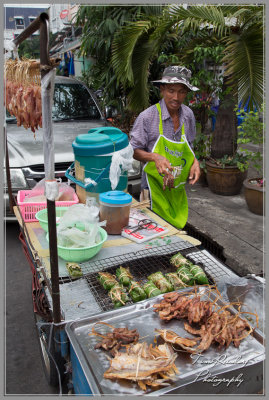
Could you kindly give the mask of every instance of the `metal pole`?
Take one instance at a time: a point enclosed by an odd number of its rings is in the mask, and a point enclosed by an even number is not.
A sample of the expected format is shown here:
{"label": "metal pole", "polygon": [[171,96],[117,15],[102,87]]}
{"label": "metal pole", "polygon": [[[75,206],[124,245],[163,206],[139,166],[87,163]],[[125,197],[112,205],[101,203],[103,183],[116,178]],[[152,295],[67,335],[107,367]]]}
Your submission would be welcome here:
{"label": "metal pole", "polygon": [[6,126],[4,126],[4,131],[5,149],[5,162],[6,176],[7,184],[9,199],[9,204],[10,212],[14,214],[13,209],[14,203],[12,195],[12,190],[10,172],[9,161],[9,157],[7,139]]}
{"label": "metal pole", "polygon": [[[59,281],[58,263],[57,240],[56,222],[55,201],[47,200],[48,222],[49,244],[50,255],[51,277],[52,292],[53,314],[53,319],[55,323],[59,323],[61,320],[60,304]],[[49,57],[48,44],[48,28],[47,24],[49,19],[46,13],[42,13],[40,16],[40,56],[41,76],[41,81],[50,70],[45,67],[50,65]],[[47,149],[44,145],[44,159],[48,158]],[[51,176],[47,176],[47,171],[45,171],[46,179],[54,179],[54,174]],[[43,101],[50,101],[50,96],[46,96],[46,97]],[[54,139],[50,137],[49,139],[52,143]],[[50,90],[50,83],[47,89]]]}
{"label": "metal pole", "polygon": [[[48,221],[49,244],[50,254],[51,276],[53,311],[53,318],[55,323],[61,322],[60,303],[59,283],[58,262],[57,242],[56,225],[56,221],[55,202],[47,199]],[[49,57],[49,48],[48,25],[49,17],[47,13],[42,13],[12,42],[17,46],[39,29],[40,31],[40,57],[41,81],[50,70],[51,68]],[[54,164],[50,163],[49,173],[45,170],[45,176],[47,180],[54,179]],[[51,154],[48,154],[47,137],[44,143],[44,160],[52,159]],[[52,145],[53,144],[52,129],[50,129],[50,136],[48,139]],[[50,96],[46,96],[48,102],[50,102]],[[48,90],[51,88],[48,85]]]}

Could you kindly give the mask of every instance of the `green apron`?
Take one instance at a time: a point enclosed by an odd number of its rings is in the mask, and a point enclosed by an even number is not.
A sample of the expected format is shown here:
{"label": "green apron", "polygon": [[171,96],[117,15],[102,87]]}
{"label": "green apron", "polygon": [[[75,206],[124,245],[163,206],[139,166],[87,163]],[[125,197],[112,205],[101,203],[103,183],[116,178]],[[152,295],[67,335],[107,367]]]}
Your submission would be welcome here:
{"label": "green apron", "polygon": [[182,167],[181,172],[179,167],[179,175],[174,178],[174,188],[171,189],[167,188],[163,191],[163,176],[158,173],[155,162],[147,162],[144,167],[149,188],[151,201],[151,209],[165,220],[177,228],[180,229],[184,227],[187,221],[188,215],[188,205],[187,196],[185,190],[185,184],[188,178],[190,169],[193,163],[195,156],[185,137],[184,124],[182,125],[181,142],[176,142],[168,139],[163,135],[162,116],[159,102],[156,106],[158,110],[160,118],[159,129],[159,136],[153,148],[152,152],[162,155],[170,162],[172,166]]}

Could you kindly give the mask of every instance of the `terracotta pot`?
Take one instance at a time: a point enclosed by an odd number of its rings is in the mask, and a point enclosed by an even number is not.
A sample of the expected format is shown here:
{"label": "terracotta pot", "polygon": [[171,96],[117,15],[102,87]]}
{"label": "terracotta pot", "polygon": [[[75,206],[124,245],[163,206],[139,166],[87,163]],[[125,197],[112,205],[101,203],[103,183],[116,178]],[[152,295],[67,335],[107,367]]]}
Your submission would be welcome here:
{"label": "terracotta pot", "polygon": [[206,161],[207,177],[208,186],[212,192],[217,194],[224,195],[236,195],[240,193],[243,185],[243,181],[247,178],[247,171],[241,172],[237,167],[233,166],[225,166],[224,168],[213,163],[209,161]]}
{"label": "terracotta pot", "polygon": [[256,179],[261,179],[259,178],[250,178],[252,179],[247,179],[243,181],[245,199],[249,210],[254,213],[259,215],[263,215],[263,205],[265,193],[265,189],[264,187],[260,187],[254,184],[251,184],[250,181]]}

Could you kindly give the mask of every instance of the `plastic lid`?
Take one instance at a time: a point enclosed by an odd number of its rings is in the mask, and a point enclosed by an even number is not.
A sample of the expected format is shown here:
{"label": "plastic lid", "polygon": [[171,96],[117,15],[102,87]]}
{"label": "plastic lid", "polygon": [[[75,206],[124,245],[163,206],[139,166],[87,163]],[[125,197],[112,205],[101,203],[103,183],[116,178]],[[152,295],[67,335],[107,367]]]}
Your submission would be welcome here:
{"label": "plastic lid", "polygon": [[127,147],[129,143],[127,135],[119,129],[114,127],[103,127],[99,128],[95,128],[91,129],[85,134],[78,135],[72,145],[75,155],[85,156],[109,154]]}
{"label": "plastic lid", "polygon": [[102,193],[100,193],[99,198],[99,200],[105,203],[112,204],[127,204],[131,202],[132,201],[132,197],[130,194],[120,191],[114,190],[116,191],[110,191]]}

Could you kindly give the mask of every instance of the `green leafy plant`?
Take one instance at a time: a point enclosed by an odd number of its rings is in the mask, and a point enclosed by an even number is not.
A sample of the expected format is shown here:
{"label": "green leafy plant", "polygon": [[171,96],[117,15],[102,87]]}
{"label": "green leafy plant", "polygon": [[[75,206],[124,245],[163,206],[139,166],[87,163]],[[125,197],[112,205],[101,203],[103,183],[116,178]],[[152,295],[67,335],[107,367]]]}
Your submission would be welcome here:
{"label": "green leafy plant", "polygon": [[248,169],[249,165],[248,157],[244,154],[236,152],[233,156],[224,155],[222,158],[215,159],[211,158],[210,157],[210,161],[212,161],[218,166],[222,166],[220,167],[224,168],[227,166],[232,166],[236,167],[242,172],[246,171]]}
{"label": "green leafy plant", "polygon": [[237,112],[238,116],[244,117],[243,121],[239,127],[238,132],[238,137],[239,151],[242,152],[249,162],[252,162],[254,167],[260,175],[262,173],[263,165],[263,156],[261,150],[253,151],[248,149],[246,145],[250,143],[256,145],[260,146],[263,144],[264,132],[264,124],[259,114],[263,115],[263,105],[260,111],[252,111],[246,112],[240,108]]}
{"label": "green leafy plant", "polygon": [[252,150],[246,145],[251,144],[260,146],[263,144],[264,132],[264,127],[263,118],[259,115],[263,116],[264,104],[259,111],[249,111],[247,112],[243,109],[235,109],[237,116],[243,117],[243,121],[238,128],[237,147],[237,151],[232,155],[225,155],[221,158],[217,158],[211,159],[213,162],[222,167],[229,166],[235,166],[242,172],[248,169],[250,164],[250,162],[260,175],[262,173],[263,165],[263,153],[259,150]]}
{"label": "green leafy plant", "polygon": [[208,159],[210,152],[212,137],[212,135],[207,135],[201,132],[199,132],[199,124],[197,124],[197,133],[194,140],[193,145],[193,147],[195,155],[199,162],[200,168],[205,170],[204,171],[206,172],[206,159]]}
{"label": "green leafy plant", "polygon": [[[131,89],[129,93],[129,106],[137,110],[140,103],[140,109],[146,108],[148,102],[149,90],[146,91],[150,67],[152,63],[158,56],[165,40],[176,37],[188,36],[190,40],[183,45],[181,53],[186,54],[189,49],[194,52],[193,40],[204,34],[204,42],[208,50],[201,49],[201,42],[196,49],[197,57],[212,56],[210,46],[214,37],[224,49],[215,47],[217,54],[225,64],[225,75],[229,81],[229,86],[233,88],[237,99],[245,104],[248,99],[250,107],[261,104],[263,98],[264,76],[264,27],[265,22],[263,5],[256,6],[226,5],[214,6],[210,5],[190,6],[186,9],[181,5],[174,5],[164,9],[163,14],[157,19],[150,19],[142,15],[145,20],[134,21],[122,28],[120,35],[115,36],[113,42],[112,61],[114,72],[117,77],[124,85],[128,84]],[[185,58],[179,58],[186,64]],[[178,47],[174,53],[178,54]]]}

